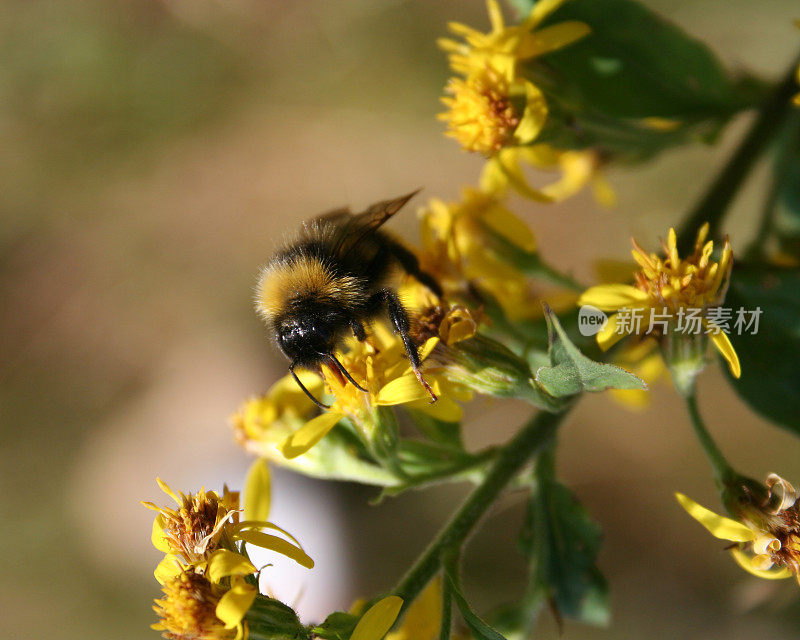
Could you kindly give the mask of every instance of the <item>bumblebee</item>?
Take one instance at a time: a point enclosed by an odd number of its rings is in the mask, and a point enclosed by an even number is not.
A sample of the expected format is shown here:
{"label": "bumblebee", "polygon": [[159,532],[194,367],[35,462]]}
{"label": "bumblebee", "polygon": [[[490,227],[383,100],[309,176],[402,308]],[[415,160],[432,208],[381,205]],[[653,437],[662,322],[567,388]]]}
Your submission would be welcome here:
{"label": "bumblebee", "polygon": [[347,381],[364,391],[335,356],[335,352],[350,333],[363,342],[367,337],[365,324],[385,312],[393,329],[402,338],[413,372],[435,402],[437,397],[422,375],[417,345],[411,337],[409,317],[394,290],[387,284],[394,267],[400,267],[441,298],[441,288],[434,278],[420,269],[417,256],[381,229],[382,225],[400,210],[418,191],[398,198],[379,202],[359,214],[353,214],[347,209],[339,209],[323,215],[305,224],[296,240],[282,248],[261,271],[256,292],[256,309],[274,335],[280,349],[290,361],[289,371],[303,392],[320,407],[328,408],[308,391],[294,371],[297,366],[320,372],[324,364],[343,382]]}

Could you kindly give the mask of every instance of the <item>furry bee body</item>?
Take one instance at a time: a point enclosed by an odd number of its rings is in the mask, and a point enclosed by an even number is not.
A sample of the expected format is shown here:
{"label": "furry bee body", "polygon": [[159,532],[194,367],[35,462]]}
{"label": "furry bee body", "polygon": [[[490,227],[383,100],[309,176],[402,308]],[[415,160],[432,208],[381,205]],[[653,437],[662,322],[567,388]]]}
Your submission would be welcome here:
{"label": "furry bee body", "polygon": [[349,333],[361,340],[366,338],[365,324],[385,309],[394,329],[402,338],[414,370],[423,385],[431,391],[419,372],[420,364],[416,345],[409,336],[410,322],[395,292],[386,285],[393,268],[399,266],[440,296],[441,290],[436,280],[420,270],[416,255],[378,228],[412,198],[413,194],[378,203],[356,216],[342,209],[323,216],[305,225],[298,239],[279,251],[262,271],[257,289],[256,308],[274,334],[280,348],[291,362],[290,372],[297,366],[318,370],[322,364],[327,364],[358,386],[336,359],[334,353]]}

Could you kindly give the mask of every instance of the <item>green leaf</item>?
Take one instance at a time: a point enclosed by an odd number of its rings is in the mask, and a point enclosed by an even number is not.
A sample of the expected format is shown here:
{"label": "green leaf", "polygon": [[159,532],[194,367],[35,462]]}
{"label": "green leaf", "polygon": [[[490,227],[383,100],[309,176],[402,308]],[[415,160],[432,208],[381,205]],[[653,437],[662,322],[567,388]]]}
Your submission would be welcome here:
{"label": "green leaf", "polygon": [[737,265],[734,270],[724,307],[732,309],[734,321],[740,308],[749,312],[761,308],[758,331],[754,334],[746,331],[741,335],[733,335],[731,340],[741,362],[742,374],[738,380],[728,376],[732,386],[753,410],[772,422],[800,436],[800,366],[800,270],[750,265]]}
{"label": "green leaf", "polygon": [[259,594],[244,617],[251,637],[268,637],[277,640],[297,640],[308,637],[307,631],[300,621],[292,608],[277,600]]}
{"label": "green leaf", "polygon": [[526,360],[515,354],[505,345],[482,334],[478,334],[472,338],[458,342],[448,349],[448,375],[458,380],[460,384],[480,393],[497,397],[512,397],[526,400],[536,406],[547,411],[559,411],[563,404],[556,397],[544,392],[540,386],[535,384],[534,377]]}
{"label": "green leaf", "polygon": [[643,380],[618,366],[595,362],[584,356],[576,346],[572,343],[549,306],[545,305],[545,314],[548,324],[550,347],[549,354],[550,366],[542,366],[537,370],[535,380],[538,385],[553,397],[560,398],[577,394],[585,391],[594,392],[612,389],[628,389],[647,390],[647,385]]}
{"label": "green leaf", "polygon": [[[548,67],[555,70],[558,84],[568,84],[572,93],[566,99],[585,105],[602,114],[618,118],[641,118],[654,117],[697,120],[703,118],[725,116],[742,107],[742,101],[731,78],[713,52],[702,42],[686,33],[683,29],[661,17],[636,0],[572,0],[563,4],[545,23],[551,24],[569,20],[586,22],[591,29],[590,35],[563,49],[547,54],[543,60]],[[522,14],[527,15],[534,3],[529,0],[514,0]]]}
{"label": "green leaf", "polygon": [[595,563],[602,539],[601,530],[567,487],[557,481],[554,476],[553,454],[552,449],[541,455],[535,469],[530,501],[520,541],[523,551],[529,556],[531,564],[531,578],[530,593],[547,596],[560,615],[594,625],[607,625],[609,618],[607,584]]}
{"label": "green leaf", "polygon": [[312,632],[315,638],[320,638],[326,640],[347,640],[351,635],[359,619],[359,616],[344,612],[334,612],[329,615],[322,624],[312,628]]}

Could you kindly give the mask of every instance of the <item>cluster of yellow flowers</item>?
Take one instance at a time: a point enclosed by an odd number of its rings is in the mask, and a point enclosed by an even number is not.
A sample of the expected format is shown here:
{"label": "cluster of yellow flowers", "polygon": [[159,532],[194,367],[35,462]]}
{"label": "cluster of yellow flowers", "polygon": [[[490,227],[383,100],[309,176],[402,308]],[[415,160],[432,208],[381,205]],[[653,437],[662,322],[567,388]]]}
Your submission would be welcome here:
{"label": "cluster of yellow flowers", "polygon": [[[416,302],[416,336],[421,344],[420,357],[426,364],[426,378],[439,399],[434,405],[412,370],[400,338],[381,324],[375,323],[368,339],[362,342],[352,338],[338,357],[349,373],[367,392],[345,383],[333,372],[323,367],[323,379],[311,373],[304,374],[303,382],[314,394],[325,389],[336,399],[327,411],[315,416],[316,408],[300,390],[289,374],[281,379],[263,396],[247,400],[231,420],[237,440],[246,448],[277,461],[292,460],[307,453],[330,432],[333,427],[346,418],[364,442],[370,442],[379,421],[376,411],[381,407],[403,405],[444,421],[459,422],[463,413],[457,401],[466,401],[472,397],[471,391],[448,377],[443,366],[428,358],[439,345],[451,345],[474,336],[478,327],[478,319],[465,306],[434,300],[423,286],[409,282],[402,290],[404,299]],[[313,466],[325,465],[325,460],[316,459]]]}
{"label": "cluster of yellow flowers", "polygon": [[[615,196],[601,175],[602,155],[594,150],[562,150],[536,140],[548,121],[548,106],[545,93],[525,74],[524,63],[567,46],[589,35],[591,29],[583,22],[567,21],[540,28],[541,23],[562,4],[565,0],[545,0],[536,3],[527,18],[517,25],[506,25],[497,0],[486,0],[492,30],[486,34],[460,23],[452,23],[448,26],[454,34],[463,38],[463,42],[445,38],[439,40],[440,47],[447,52],[451,68],[457,75],[449,81],[442,101],[448,110],[438,115],[447,125],[447,135],[457,140],[464,150],[483,154],[487,159],[481,180],[481,188],[491,193],[502,194],[509,187],[529,198],[542,202],[560,201],[576,193],[588,183],[592,184],[598,201],[606,205],[613,204]],[[551,184],[538,188],[531,186],[523,170],[523,164],[544,171],[560,171],[561,177]]]}
{"label": "cluster of yellow flowers", "polygon": [[[248,480],[248,490],[261,499],[251,501],[251,507],[240,520],[239,493],[224,488],[222,494],[204,489],[194,494],[175,493],[159,479],[159,487],[176,502],[176,507],[163,507],[147,501],[142,504],[157,513],[153,523],[152,544],[166,555],[155,570],[155,577],[162,586],[164,597],[155,601],[154,609],[161,620],[152,627],[163,632],[164,637],[177,640],[185,638],[236,639],[247,638],[247,628],[244,619],[258,594],[258,570],[251,562],[246,552],[245,543],[273,551],[290,558],[308,569],[315,564],[291,534],[265,519],[269,508],[267,495],[263,489],[269,485],[267,466],[262,463],[253,467]],[[264,533],[264,528],[278,532],[281,536]]]}

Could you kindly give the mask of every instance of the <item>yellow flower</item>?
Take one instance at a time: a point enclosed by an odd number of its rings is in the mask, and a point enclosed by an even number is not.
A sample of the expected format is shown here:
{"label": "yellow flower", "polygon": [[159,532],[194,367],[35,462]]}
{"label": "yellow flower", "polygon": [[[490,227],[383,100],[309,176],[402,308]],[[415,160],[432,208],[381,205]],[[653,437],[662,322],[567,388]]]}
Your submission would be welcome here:
{"label": "yellow flower", "polygon": [[[525,144],[535,139],[545,122],[547,115],[547,108],[543,95],[534,85],[525,79],[510,77],[495,68],[487,61],[486,66],[469,74],[466,78],[451,78],[446,89],[450,96],[443,97],[442,101],[449,109],[436,117],[448,123],[447,135],[457,140],[465,150],[476,152],[489,156],[509,145]],[[525,105],[520,114],[514,106],[515,102],[521,102]]]}
{"label": "yellow flower", "polygon": [[506,208],[495,194],[468,187],[463,189],[461,201],[448,202],[433,198],[421,213],[422,218],[421,227],[422,242],[421,263],[424,269],[436,277],[448,295],[457,298],[469,297],[473,287],[485,292],[497,300],[508,317],[513,320],[541,316],[540,296],[536,295],[532,281],[506,261],[498,241],[511,244],[522,252],[533,254],[536,250],[536,240],[528,225]]}
{"label": "yellow flower", "polygon": [[[318,408],[303,392],[291,376],[287,375],[278,380],[264,395],[247,399],[230,419],[236,441],[248,451],[279,463],[285,460],[279,448],[286,439],[290,435],[318,413]],[[311,371],[296,371],[303,385],[316,397],[321,395],[324,387],[323,380]]]}
{"label": "yellow flower", "polygon": [[231,544],[230,540],[225,538],[228,533],[225,524],[237,524],[239,512],[239,493],[230,491],[224,487],[222,496],[213,491],[202,490],[194,494],[175,493],[161,479],[157,479],[158,486],[177,503],[177,508],[160,507],[150,502],[143,502],[144,506],[158,513],[154,521],[152,539],[154,546],[158,549],[178,558],[185,564],[195,564],[205,559],[207,554],[213,553],[217,548]]}
{"label": "yellow flower", "polygon": [[[341,419],[348,418],[357,430],[365,442],[369,440],[377,423],[375,413],[376,407],[402,405],[419,410],[444,421],[455,422],[461,420],[462,410],[454,400],[468,400],[472,396],[456,383],[446,379],[440,366],[425,366],[425,377],[439,400],[431,405],[429,394],[419,382],[410,365],[401,338],[376,322],[367,341],[361,342],[353,339],[348,343],[349,350],[337,355],[346,370],[367,392],[345,382],[333,371],[323,367],[324,382],[336,400],[327,411],[311,419],[285,439],[280,448],[286,458],[294,458],[305,453],[321,440]],[[440,341],[440,337],[430,337],[418,350],[423,364]]]}
{"label": "yellow flower", "polygon": [[743,569],[756,576],[768,579],[780,579],[794,576],[800,583],[800,506],[797,501],[797,495],[791,483],[772,473],[767,479],[766,486],[742,491],[740,499],[733,503],[737,513],[735,520],[717,514],[703,507],[682,494],[677,493],[676,497],[683,508],[715,537],[736,543],[730,550],[734,559]]}
{"label": "yellow flower", "polygon": [[627,335],[649,336],[668,341],[676,331],[684,331],[687,339],[695,336],[687,334],[707,334],[716,348],[725,359],[733,375],[739,378],[741,371],[738,358],[726,334],[715,324],[711,310],[717,308],[724,300],[733,263],[732,251],[727,237],[718,262],[711,259],[714,246],[712,241],[705,242],[709,228],[706,223],[698,232],[693,253],[682,260],[678,254],[675,230],[671,228],[663,248],[664,257],[647,253],[634,241],[633,258],[641,268],[634,276],[634,284],[605,284],[590,288],[579,298],[578,305],[590,305],[604,311],[616,311],[597,335],[598,344],[605,350]]}
{"label": "yellow flower", "polygon": [[163,588],[164,597],[156,600],[153,608],[161,620],[150,627],[163,632],[163,637],[172,640],[200,639],[205,640],[231,640],[242,637],[244,633],[242,619],[246,610],[235,624],[229,627],[219,616],[217,612],[219,608],[225,609],[230,591],[221,586],[213,584],[202,575],[191,572],[182,571],[164,583]]}
{"label": "yellow flower", "polygon": [[[448,39],[439,39],[439,46],[447,52],[452,69],[465,77],[451,79],[446,90],[453,96],[442,98],[449,110],[438,117],[448,122],[448,135],[458,140],[464,149],[490,155],[509,145],[528,144],[537,137],[547,118],[547,108],[545,98],[536,86],[518,72],[518,63],[564,47],[589,33],[588,25],[576,21],[565,22],[534,31],[541,21],[561,4],[563,0],[538,2],[527,19],[520,25],[506,26],[497,0],[487,0],[487,7],[492,27],[490,32],[485,34],[460,23],[450,23],[450,30],[465,39],[463,43]],[[521,111],[515,106],[517,102],[522,105]]]}
{"label": "yellow flower", "polygon": [[568,21],[535,30],[543,20],[560,6],[566,0],[541,0],[535,4],[528,17],[520,25],[506,25],[497,0],[487,0],[486,5],[492,29],[486,34],[460,23],[449,23],[449,28],[453,33],[464,38],[464,43],[448,39],[439,39],[438,44],[448,55],[451,67],[454,71],[466,75],[485,69],[490,60],[508,77],[512,77],[516,72],[517,63],[537,57],[564,47],[587,35],[591,31],[584,22]]}
{"label": "yellow flower", "polygon": [[[257,571],[240,551],[241,543],[247,543],[271,550],[291,558],[303,566],[310,568],[315,564],[291,534],[270,522],[259,520],[239,520],[239,493],[224,489],[222,498],[215,492],[202,490],[195,494],[174,493],[165,483],[157,479],[160,488],[175,500],[177,508],[161,507],[149,502],[142,502],[146,507],[157,512],[153,525],[152,540],[155,547],[166,554],[154,573],[156,578],[163,584],[186,568],[192,568],[205,573],[214,581],[233,574],[244,575]],[[269,529],[277,531],[287,538],[264,533],[261,529]]]}
{"label": "yellow flower", "polygon": [[396,480],[375,466],[355,460],[349,447],[327,447],[318,454],[309,451],[319,442],[344,418],[348,418],[366,443],[376,425],[376,407],[404,405],[445,421],[458,422],[463,412],[456,402],[470,400],[471,394],[444,376],[440,366],[424,362],[440,341],[449,344],[471,337],[477,331],[478,321],[467,308],[438,300],[420,283],[408,281],[400,290],[400,295],[409,311],[426,378],[439,399],[433,404],[411,368],[402,339],[380,323],[373,324],[367,341],[349,340],[337,357],[347,371],[367,392],[343,381],[338,372],[322,367],[322,378],[312,372],[300,372],[303,384],[317,396],[324,388],[336,398],[328,410],[318,415],[318,409],[305,395],[290,376],[285,376],[274,385],[265,396],[248,400],[231,419],[237,441],[250,451],[282,464],[288,461],[290,466],[319,477],[355,478],[378,484],[391,484]]}
{"label": "yellow flower", "polygon": [[[481,177],[481,188],[488,192],[503,193],[510,187],[525,197],[542,202],[559,202],[575,195],[587,185],[591,185],[596,201],[603,206],[612,207],[616,202],[616,195],[602,173],[603,162],[600,153],[593,149],[579,150],[559,150],[547,144],[537,144],[527,147],[515,147],[502,149],[486,162]],[[542,171],[560,170],[561,177],[556,181],[539,188],[531,186],[522,168],[522,162]]]}

